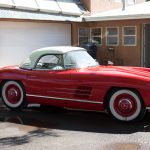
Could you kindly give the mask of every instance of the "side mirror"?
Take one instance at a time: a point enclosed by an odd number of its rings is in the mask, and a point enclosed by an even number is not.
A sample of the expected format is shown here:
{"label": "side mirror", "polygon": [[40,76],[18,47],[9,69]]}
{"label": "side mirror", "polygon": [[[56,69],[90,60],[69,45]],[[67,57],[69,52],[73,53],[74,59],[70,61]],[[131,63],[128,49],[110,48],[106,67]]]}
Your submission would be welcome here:
{"label": "side mirror", "polygon": [[115,64],[113,62],[109,61],[108,62],[108,66],[113,66]]}

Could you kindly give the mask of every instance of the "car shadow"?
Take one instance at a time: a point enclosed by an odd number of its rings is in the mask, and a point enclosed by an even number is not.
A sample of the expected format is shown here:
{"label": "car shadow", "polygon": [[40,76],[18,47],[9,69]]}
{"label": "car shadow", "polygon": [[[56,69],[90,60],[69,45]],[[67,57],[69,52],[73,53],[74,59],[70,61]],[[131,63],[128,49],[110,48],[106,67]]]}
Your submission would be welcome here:
{"label": "car shadow", "polygon": [[150,132],[150,113],[147,113],[143,120],[139,122],[133,123],[123,123],[112,119],[108,114],[104,113],[91,112],[81,111],[65,110],[65,109],[49,107],[42,109],[44,108],[36,107],[32,107],[27,109],[20,112],[12,111],[8,109],[4,108],[0,108],[0,121],[3,122],[9,122],[19,124],[34,126],[40,128],[56,129],[63,130],[77,131],[90,132],[100,133],[117,134],[129,134],[137,132]]}

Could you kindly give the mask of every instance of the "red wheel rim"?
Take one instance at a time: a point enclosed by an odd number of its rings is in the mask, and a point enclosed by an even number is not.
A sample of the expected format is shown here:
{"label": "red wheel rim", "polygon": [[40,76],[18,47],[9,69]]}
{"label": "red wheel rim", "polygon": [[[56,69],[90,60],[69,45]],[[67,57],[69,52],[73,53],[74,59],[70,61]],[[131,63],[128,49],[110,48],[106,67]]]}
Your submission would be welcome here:
{"label": "red wheel rim", "polygon": [[21,97],[21,92],[19,88],[17,88],[19,87],[13,84],[10,85],[9,84],[5,91],[5,94],[8,101],[9,102],[12,104],[16,104],[20,101]]}
{"label": "red wheel rim", "polygon": [[132,96],[129,94],[122,94],[118,95],[114,101],[114,108],[116,112],[120,115],[124,117],[129,117],[133,115],[136,111],[137,107],[136,99]]}

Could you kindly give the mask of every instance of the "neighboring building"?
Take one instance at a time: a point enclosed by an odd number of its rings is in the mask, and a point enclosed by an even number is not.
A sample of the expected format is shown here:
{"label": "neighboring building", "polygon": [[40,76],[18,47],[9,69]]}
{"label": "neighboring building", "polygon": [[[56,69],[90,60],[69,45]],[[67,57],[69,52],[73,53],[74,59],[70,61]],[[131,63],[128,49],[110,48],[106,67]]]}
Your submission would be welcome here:
{"label": "neighboring building", "polygon": [[[92,42],[96,43],[97,47],[97,60],[102,64],[107,64],[107,60],[113,61],[115,65],[139,66],[143,66],[150,67],[150,2],[144,2],[144,0],[137,0],[135,1],[131,0],[126,1],[125,9],[121,0],[107,0],[103,1],[99,0],[91,0],[87,3],[88,0],[84,0],[86,7],[90,10],[92,14],[88,16],[84,16],[82,23],[73,23],[73,45],[84,45],[88,43]],[[104,10],[109,9],[105,7],[107,3],[110,10],[104,11]],[[129,2],[134,5],[126,6],[129,5]],[[111,3],[111,5],[108,5],[108,3]],[[99,13],[93,13],[95,12],[101,12]]]}

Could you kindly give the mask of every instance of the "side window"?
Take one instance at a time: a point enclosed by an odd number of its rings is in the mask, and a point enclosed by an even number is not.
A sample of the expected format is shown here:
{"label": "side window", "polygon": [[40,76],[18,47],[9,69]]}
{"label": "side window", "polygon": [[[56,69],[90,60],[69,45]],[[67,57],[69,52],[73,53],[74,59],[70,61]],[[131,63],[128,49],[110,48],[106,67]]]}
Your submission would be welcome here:
{"label": "side window", "polygon": [[[64,55],[64,64],[65,68],[70,68],[75,67],[76,63],[75,61],[75,57],[73,57],[71,52]],[[73,60],[73,58],[74,58],[74,59]]]}
{"label": "side window", "polygon": [[45,69],[58,70],[62,70],[63,69],[62,64],[63,66],[62,61],[62,56],[60,55],[44,55],[46,56],[42,56],[37,63],[35,68],[38,69]]}

